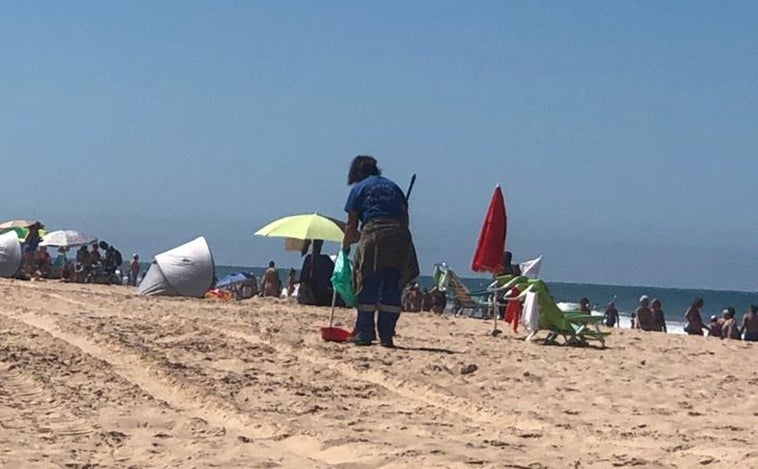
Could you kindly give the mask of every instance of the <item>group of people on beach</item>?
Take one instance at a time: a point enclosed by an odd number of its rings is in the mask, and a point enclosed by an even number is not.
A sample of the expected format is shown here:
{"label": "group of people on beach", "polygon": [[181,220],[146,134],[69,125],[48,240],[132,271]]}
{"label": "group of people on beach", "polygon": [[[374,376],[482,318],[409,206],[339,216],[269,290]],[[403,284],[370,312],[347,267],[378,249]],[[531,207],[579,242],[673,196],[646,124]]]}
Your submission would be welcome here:
{"label": "group of people on beach", "polygon": [[[69,247],[57,247],[57,257],[53,259],[46,246],[39,244],[44,240],[41,231],[45,228],[41,222],[35,222],[28,227],[26,236],[21,243],[23,255],[21,268],[15,277],[26,280],[55,279],[80,283],[114,283],[121,284],[121,279],[118,273],[122,272],[124,261],[121,253],[118,249],[104,241],[94,242],[90,245],[81,245],[76,252],[75,259],[68,259]],[[135,252],[128,266],[128,285],[136,285],[140,270],[139,257]]]}
{"label": "group of people on beach", "polygon": [[[723,308],[721,316],[711,315],[709,324],[705,324],[701,315],[701,311],[705,303],[703,298],[697,297],[687,309],[684,315],[685,322],[684,332],[690,335],[703,335],[707,332],[709,337],[750,341],[758,341],[758,306],[750,305],[743,317],[741,324],[736,320],[737,313],[734,307],[730,306]],[[642,295],[639,299],[639,305],[631,315],[631,328],[647,331],[667,332],[666,323],[661,301],[657,299],[650,301],[648,295]],[[605,308],[604,318],[606,326],[611,327],[619,326],[619,313],[613,301]],[[589,313],[589,301],[585,297],[580,302],[581,309]]]}

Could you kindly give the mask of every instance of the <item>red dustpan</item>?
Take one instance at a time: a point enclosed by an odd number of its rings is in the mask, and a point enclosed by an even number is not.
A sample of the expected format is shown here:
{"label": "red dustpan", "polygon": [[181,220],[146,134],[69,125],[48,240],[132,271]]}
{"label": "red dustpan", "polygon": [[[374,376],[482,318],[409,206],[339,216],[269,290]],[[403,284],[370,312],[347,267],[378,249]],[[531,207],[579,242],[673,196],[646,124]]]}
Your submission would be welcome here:
{"label": "red dustpan", "polygon": [[333,327],[334,311],[336,300],[336,289],[333,293],[330,316],[329,327],[321,327],[321,336],[323,341],[342,342],[347,342],[352,337],[352,332],[337,327]]}

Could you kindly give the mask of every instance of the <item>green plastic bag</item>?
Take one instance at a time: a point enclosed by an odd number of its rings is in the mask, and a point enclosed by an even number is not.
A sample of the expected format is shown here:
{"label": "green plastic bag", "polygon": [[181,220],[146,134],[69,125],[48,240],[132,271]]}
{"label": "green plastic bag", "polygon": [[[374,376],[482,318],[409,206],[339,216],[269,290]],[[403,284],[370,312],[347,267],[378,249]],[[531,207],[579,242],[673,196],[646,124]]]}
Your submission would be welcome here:
{"label": "green plastic bag", "polygon": [[340,250],[335,263],[335,267],[331,278],[331,282],[334,289],[341,297],[347,307],[352,307],[358,304],[353,285],[351,262],[348,256],[348,252],[344,250]]}

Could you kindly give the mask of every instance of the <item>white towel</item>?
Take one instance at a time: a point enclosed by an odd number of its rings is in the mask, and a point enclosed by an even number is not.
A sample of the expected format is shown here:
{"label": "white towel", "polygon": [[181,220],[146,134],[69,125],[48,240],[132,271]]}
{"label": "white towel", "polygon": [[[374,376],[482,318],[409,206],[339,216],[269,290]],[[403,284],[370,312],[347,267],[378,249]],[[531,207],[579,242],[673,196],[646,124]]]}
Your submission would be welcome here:
{"label": "white towel", "polygon": [[539,328],[539,310],[537,296],[536,292],[528,291],[526,294],[523,305],[523,323],[528,330],[532,331],[537,331]]}
{"label": "white towel", "polygon": [[534,259],[523,262],[520,265],[521,275],[532,278],[538,278],[543,257],[541,254],[539,257]]}

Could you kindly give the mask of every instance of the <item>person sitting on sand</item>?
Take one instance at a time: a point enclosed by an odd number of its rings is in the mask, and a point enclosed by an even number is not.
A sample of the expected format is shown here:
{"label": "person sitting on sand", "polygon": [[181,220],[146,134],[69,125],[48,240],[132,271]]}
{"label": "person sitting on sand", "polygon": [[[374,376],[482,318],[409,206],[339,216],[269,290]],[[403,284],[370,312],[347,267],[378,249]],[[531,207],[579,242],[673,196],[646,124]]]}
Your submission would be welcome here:
{"label": "person sitting on sand", "polygon": [[708,337],[721,338],[722,336],[722,324],[723,318],[719,318],[713,314],[710,318],[709,331]]}
{"label": "person sitting on sand", "polygon": [[685,314],[685,319],[687,322],[684,329],[687,334],[692,335],[703,335],[704,329],[707,330],[707,328],[703,323],[700,311],[704,305],[704,300],[698,296],[688,308]]}
{"label": "person sitting on sand", "polygon": [[636,309],[635,312],[637,320],[636,324],[636,328],[646,331],[650,331],[655,330],[653,312],[649,306],[649,297],[646,295],[642,295],[639,299],[639,305]]}
{"label": "person sitting on sand", "polygon": [[431,311],[433,304],[433,297],[426,287],[424,287],[421,294],[422,298],[421,305],[421,310],[425,312]]}
{"label": "person sitting on sand", "polygon": [[735,318],[736,314],[735,308],[730,306],[730,307],[725,308],[723,312],[725,321],[724,322],[722,332],[722,339],[730,339],[741,340],[741,332],[739,327]]}
{"label": "person sitting on sand", "polygon": [[262,289],[261,296],[266,297],[279,297],[281,294],[281,282],[278,271],[275,266],[275,261],[270,261],[262,279]]}
{"label": "person sitting on sand", "polygon": [[35,275],[40,277],[47,278],[51,276],[52,259],[45,246],[40,246],[38,250],[35,254]]}
{"label": "person sitting on sand", "polygon": [[298,295],[298,303],[303,304],[321,306],[327,306],[331,304],[332,297],[334,292],[331,280],[335,265],[329,256],[321,252],[323,240],[314,240],[312,243],[312,252],[305,256],[301,269],[299,281],[300,285]]}
{"label": "person sitting on sand", "polygon": [[662,304],[660,300],[656,298],[652,300],[650,304],[652,313],[652,318],[651,331],[658,331],[666,333],[667,332],[664,312],[662,309]]}
{"label": "person sitting on sand", "polygon": [[611,302],[606,309],[604,314],[604,318],[605,325],[612,328],[613,327],[620,326],[620,322],[619,313],[616,307],[614,302]]}
{"label": "person sitting on sand", "polygon": [[745,341],[758,341],[758,306],[754,305],[750,305],[747,312],[743,318],[742,327],[743,332]]}
{"label": "person sitting on sand", "polygon": [[443,313],[447,303],[446,293],[440,290],[435,286],[431,291],[431,293],[433,300],[432,312],[436,314],[441,314]]}

